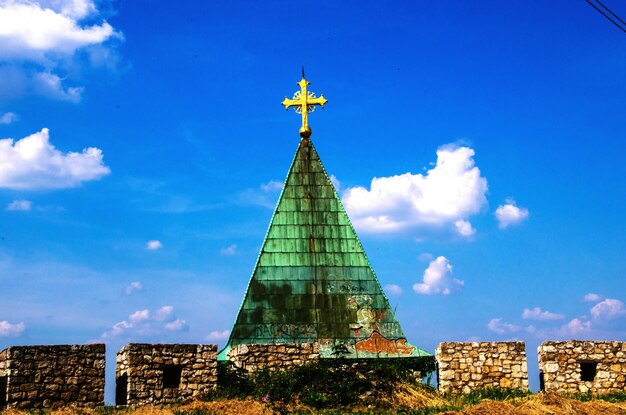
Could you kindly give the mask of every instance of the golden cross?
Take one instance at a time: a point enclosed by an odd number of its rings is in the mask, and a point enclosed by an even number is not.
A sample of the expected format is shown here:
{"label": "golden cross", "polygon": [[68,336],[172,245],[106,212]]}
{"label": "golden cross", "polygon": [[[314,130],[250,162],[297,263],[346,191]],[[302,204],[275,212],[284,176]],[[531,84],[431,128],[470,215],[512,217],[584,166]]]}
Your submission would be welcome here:
{"label": "golden cross", "polygon": [[300,86],[300,91],[296,91],[292,99],[285,98],[282,103],[287,111],[290,107],[294,107],[295,112],[302,115],[302,126],[299,131],[302,138],[310,138],[312,131],[308,124],[308,113],[312,113],[315,109],[315,105],[320,105],[323,109],[327,101],[322,94],[318,98],[312,91],[308,91],[307,87],[310,83],[305,78],[303,69],[302,79],[296,84]]}

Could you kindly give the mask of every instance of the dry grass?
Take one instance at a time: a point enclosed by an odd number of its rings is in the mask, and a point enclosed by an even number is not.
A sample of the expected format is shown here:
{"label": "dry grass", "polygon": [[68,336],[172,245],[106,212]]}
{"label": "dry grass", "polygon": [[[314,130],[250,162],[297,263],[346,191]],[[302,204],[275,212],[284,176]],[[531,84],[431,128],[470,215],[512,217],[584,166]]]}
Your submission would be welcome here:
{"label": "dry grass", "polygon": [[[319,413],[337,415],[345,413],[350,414],[391,414],[396,413],[421,415],[425,414],[462,415],[626,415],[626,402],[612,403],[596,400],[585,402],[553,394],[540,393],[498,401],[484,399],[475,404],[468,403],[461,397],[443,397],[430,389],[403,385],[391,396],[383,397],[377,408],[357,406],[341,410],[330,410],[319,412],[296,402],[284,406],[279,413],[315,414]],[[133,409],[105,410],[80,409],[69,407],[45,412],[51,415],[216,415],[268,415],[279,414],[269,405],[256,400],[245,400],[231,399],[206,402],[196,401],[180,405],[164,406],[146,406]],[[3,415],[31,415],[34,413],[11,409],[0,412]],[[451,407],[462,408],[457,410],[444,410]]]}
{"label": "dry grass", "polygon": [[405,385],[399,385],[391,397],[390,401],[393,407],[396,408],[400,407],[414,409],[418,409],[426,407],[441,407],[448,404],[450,402],[434,390],[422,387],[416,387],[404,384]]}
{"label": "dry grass", "polygon": [[190,413],[199,413],[227,415],[248,415],[265,414],[269,415],[274,412],[261,402],[250,400],[219,400],[211,402],[198,402],[198,401],[180,406],[180,410]]}
{"label": "dry grass", "polygon": [[[118,409],[109,411],[100,409],[91,409],[68,407],[45,412],[46,414],[53,415],[101,415],[105,414],[126,415],[173,415],[177,413],[221,415],[251,415],[264,414],[269,415],[273,414],[273,411],[260,402],[249,400],[241,400],[234,399],[230,400],[218,400],[210,402],[195,401],[180,405],[156,406],[146,406],[130,409]],[[24,411],[13,409],[8,409],[4,411],[0,411],[1,415],[32,415],[33,412]]]}
{"label": "dry grass", "polygon": [[486,400],[458,411],[452,411],[442,412],[442,414],[449,415],[455,414],[456,415],[626,415],[626,403],[610,403],[599,400],[595,400],[588,402],[583,402],[573,399],[564,397],[554,394],[547,394],[541,393],[522,398],[517,398],[510,401],[496,401]]}

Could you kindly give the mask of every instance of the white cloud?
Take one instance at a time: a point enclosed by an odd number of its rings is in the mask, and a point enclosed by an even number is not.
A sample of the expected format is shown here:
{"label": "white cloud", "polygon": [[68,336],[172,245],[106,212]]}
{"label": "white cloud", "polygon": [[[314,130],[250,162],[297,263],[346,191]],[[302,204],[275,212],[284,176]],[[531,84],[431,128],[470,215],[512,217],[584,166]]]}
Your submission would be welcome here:
{"label": "white cloud", "polygon": [[[538,329],[532,326],[527,327],[527,331],[539,338],[561,338],[584,337],[596,336],[603,327],[606,329],[611,320],[626,316],[626,309],[621,301],[614,299],[605,299],[591,308],[590,313],[593,318],[589,319],[585,316],[573,319],[558,328],[554,328]],[[600,298],[596,294],[592,294],[589,299],[595,299]]]}
{"label": "white cloud", "polygon": [[143,309],[145,310],[139,310],[135,312],[129,316],[129,319],[131,323],[138,323],[149,319],[150,317],[150,313],[148,309]]}
{"label": "white cloud", "polygon": [[342,200],[355,227],[361,231],[378,232],[398,232],[412,227],[427,226],[448,226],[459,231],[457,221],[462,220],[466,223],[459,223],[463,231],[468,232],[471,226],[467,220],[468,217],[479,212],[486,202],[487,181],[481,174],[473,159],[474,150],[468,147],[455,147],[448,145],[437,150],[437,164],[423,175],[407,173],[398,176],[373,178],[369,190],[364,187],[349,188],[343,192]]}
{"label": "white cloud", "polygon": [[443,256],[440,256],[431,261],[428,267],[424,272],[423,277],[423,283],[417,283],[413,285],[414,291],[419,294],[437,294],[448,295],[454,290],[463,286],[464,285],[464,281],[454,278],[452,274],[452,268],[453,268],[448,259]]}
{"label": "white cloud", "polygon": [[73,152],[63,153],[56,149],[49,141],[49,130],[45,128],[40,131],[15,142],[12,138],[0,139],[0,188],[31,190],[44,189],[57,189],[75,187],[86,181],[97,180],[110,173],[110,169],[103,162],[103,155],[100,149],[92,147],[83,149],[82,153]]}
{"label": "white cloud", "polygon": [[334,187],[336,192],[340,192],[341,187],[341,183],[340,182],[334,174],[331,174],[329,178],[331,182]]}
{"label": "white cloud", "polygon": [[18,115],[12,112],[7,112],[5,113],[0,114],[0,124],[10,124],[18,120]]}
{"label": "white cloud", "polygon": [[162,306],[156,311],[155,318],[158,321],[169,321],[174,318],[173,317],[174,307],[172,306]]}
{"label": "white cloud", "polygon": [[402,294],[403,292],[402,288],[400,286],[393,284],[389,284],[385,285],[384,289],[387,294],[397,296]]}
{"label": "white cloud", "polygon": [[585,315],[580,317],[571,319],[570,321],[558,327],[539,328],[532,325],[526,327],[525,330],[537,338],[543,339],[566,338],[580,337],[581,338],[593,336],[597,331],[598,327],[595,327],[604,323],[603,316],[597,319],[594,317],[593,321],[589,320]]}
{"label": "white cloud", "polygon": [[503,322],[501,318],[494,318],[489,321],[487,326],[489,330],[499,334],[512,333],[521,330],[521,327],[510,323]]}
{"label": "white cloud", "polygon": [[269,182],[261,184],[261,189],[265,192],[271,193],[272,192],[276,192],[282,190],[283,184],[283,182],[271,180]]}
{"label": "white cloud", "polygon": [[469,237],[474,235],[476,231],[475,230],[472,226],[471,223],[466,220],[462,219],[458,219],[454,224],[457,231],[461,236]]}
{"label": "white cloud", "polygon": [[596,302],[601,300],[602,298],[603,297],[599,295],[594,293],[588,293],[583,297],[583,301],[586,302]]}
{"label": "white cloud", "polygon": [[111,330],[107,331],[108,332],[103,333],[102,337],[104,338],[108,338],[118,336],[122,334],[126,331],[132,329],[135,325],[126,321],[122,321],[114,324]]}
{"label": "white cloud", "polygon": [[531,309],[524,309],[522,314],[522,318],[526,320],[537,320],[542,321],[563,319],[565,316],[562,314],[558,314],[547,311],[542,311],[540,307],[535,307]]}
{"label": "white cloud", "polygon": [[433,260],[434,259],[434,255],[430,253],[420,253],[422,254],[418,255],[418,260],[425,262],[429,262]]}
{"label": "white cloud", "polygon": [[115,36],[119,36],[110,24],[105,21],[98,25],[84,27],[80,25],[80,20],[94,13],[96,9],[93,1],[41,1],[19,0],[5,0],[0,2],[0,58],[7,60],[28,60],[48,64],[59,56],[70,56],[77,50],[86,46],[100,44]]}
{"label": "white cloud", "polygon": [[235,244],[233,244],[225,248],[220,249],[220,254],[226,256],[233,255],[236,253],[237,245]]}
{"label": "white cloud", "polygon": [[508,198],[505,205],[501,205],[496,209],[495,214],[499,227],[502,229],[506,228],[510,226],[516,225],[523,221],[527,219],[529,214],[528,209],[524,208],[517,207],[514,199]]}
{"label": "white cloud", "polygon": [[15,200],[8,204],[6,210],[11,211],[28,211],[32,210],[33,202],[28,200]]}
{"label": "white cloud", "polygon": [[152,250],[152,251],[161,249],[163,247],[162,243],[158,240],[151,240],[146,243],[146,249],[148,250]]}
{"label": "white cloud", "polygon": [[583,319],[575,318],[571,320],[571,321],[564,325],[558,330],[558,334],[562,336],[574,336],[590,332],[591,330],[591,322],[585,320]]}
{"label": "white cloud", "polygon": [[39,4],[43,7],[58,10],[63,14],[78,19],[85,17],[97,11],[93,0],[39,0]]}
{"label": "white cloud", "polygon": [[592,316],[594,320],[608,320],[612,319],[626,315],[626,310],[623,303],[616,299],[606,299],[592,307],[590,311]]}
{"label": "white cloud", "polygon": [[211,331],[208,336],[207,334],[206,340],[209,341],[222,341],[228,339],[228,338],[230,334],[230,330],[225,330],[223,331]]}
{"label": "white cloud", "polygon": [[173,306],[163,306],[153,312],[148,309],[138,310],[129,315],[127,319],[114,324],[111,329],[103,333],[101,337],[107,339],[118,337],[123,337],[127,339],[148,338],[161,334],[168,331],[187,331],[189,327],[186,321],[175,317]]}
{"label": "white cloud", "polygon": [[[25,89],[51,98],[76,102],[80,100],[81,87],[64,87],[62,78],[55,72],[71,67],[75,68],[85,62],[76,51],[86,51],[93,65],[107,67],[108,62],[100,62],[104,58],[113,63],[117,62],[117,54],[111,48],[111,39],[123,40],[122,34],[116,31],[106,20],[102,19],[93,0],[0,0],[0,59],[5,65],[20,73],[19,79],[28,85],[18,85],[18,89]],[[97,55],[95,61],[90,55]],[[15,89],[8,95],[15,95]],[[88,20],[89,24],[83,24]]]}
{"label": "white cloud", "polygon": [[524,330],[529,333],[534,335],[538,335],[540,331],[538,328],[533,325],[530,325],[526,327],[525,326]]}
{"label": "white cloud", "polygon": [[18,337],[25,331],[25,325],[22,321],[16,324],[12,324],[5,320],[0,322],[0,337]]}
{"label": "white cloud", "polygon": [[173,321],[165,324],[164,328],[167,330],[174,331],[187,331],[189,328],[185,320],[179,319],[177,319]]}
{"label": "white cloud", "polygon": [[41,73],[34,74],[32,78],[33,82],[33,90],[40,95],[53,99],[63,101],[67,101],[75,103],[80,102],[82,93],[85,88],[79,87],[67,87],[63,85],[62,80],[59,76],[50,72],[39,72]]}
{"label": "white cloud", "polygon": [[[77,50],[84,50],[91,54],[95,50],[99,56],[107,56],[110,61],[117,62],[117,54],[109,50],[111,39],[123,40],[123,36],[104,20],[98,17],[98,11],[93,0],[0,0],[0,60],[5,62],[5,67],[11,67],[21,73],[19,78],[29,85],[26,89],[51,98],[76,102],[80,99],[81,87],[63,87],[61,78],[54,72],[62,68],[75,67],[79,60]],[[97,24],[85,25],[81,22],[87,18]],[[91,62],[105,67],[102,62]],[[24,90],[24,84],[17,87]],[[104,54],[100,51],[104,50],[110,51]]]}
{"label": "white cloud", "polygon": [[237,198],[239,203],[247,205],[256,205],[271,209],[274,209],[277,199],[277,194],[283,189],[283,182],[271,180],[271,181],[262,184],[257,188],[250,188],[240,192]]}
{"label": "white cloud", "polygon": [[138,281],[132,281],[125,289],[125,294],[127,295],[131,295],[133,292],[138,291],[142,291],[143,289],[143,285]]}

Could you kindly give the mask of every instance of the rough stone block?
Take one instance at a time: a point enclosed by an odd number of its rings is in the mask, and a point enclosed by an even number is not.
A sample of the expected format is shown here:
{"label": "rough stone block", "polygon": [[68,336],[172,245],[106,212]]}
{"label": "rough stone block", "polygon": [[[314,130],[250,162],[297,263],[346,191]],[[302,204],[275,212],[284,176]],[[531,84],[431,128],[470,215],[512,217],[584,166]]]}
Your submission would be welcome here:
{"label": "rough stone block", "polygon": [[436,350],[435,355],[438,363],[439,379],[439,391],[445,393],[467,393],[473,390],[491,387],[516,388],[528,389],[528,379],[525,346],[523,342],[446,342],[439,345]]}
{"label": "rough stone block", "polygon": [[147,344],[131,343],[122,348],[117,354],[116,363],[116,404],[134,406],[148,404],[164,404],[187,400],[207,392],[216,386],[217,374],[217,345],[183,344]]}
{"label": "rough stone block", "polygon": [[265,344],[257,344],[239,345],[231,349],[228,353],[228,359],[238,367],[246,370],[252,372],[260,369],[267,368],[271,370],[291,366],[298,365],[312,360],[319,359],[319,343],[303,343],[301,344],[283,344],[279,345]]}
{"label": "rough stone block", "polygon": [[0,376],[6,377],[6,406],[10,408],[31,409],[56,408],[68,405],[93,408],[104,404],[104,392],[105,344],[88,345],[21,346],[10,347],[0,352]]}
{"label": "rough stone block", "polygon": [[562,393],[590,392],[600,394],[621,391],[626,391],[626,384],[624,376],[620,376],[626,363],[626,357],[623,352],[626,347],[626,342],[606,341],[550,341],[542,343],[538,349],[538,355],[540,375],[543,379],[544,390],[553,392]]}

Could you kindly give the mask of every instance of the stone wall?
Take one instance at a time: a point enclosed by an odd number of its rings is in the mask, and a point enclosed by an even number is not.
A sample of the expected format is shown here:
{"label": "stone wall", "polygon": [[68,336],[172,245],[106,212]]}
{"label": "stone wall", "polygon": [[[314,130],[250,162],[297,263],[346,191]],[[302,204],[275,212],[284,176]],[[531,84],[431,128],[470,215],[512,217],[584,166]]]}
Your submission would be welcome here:
{"label": "stone wall", "polygon": [[443,393],[468,393],[473,390],[495,387],[500,388],[513,388],[528,389],[528,376],[525,346],[524,342],[444,342],[439,344],[435,352],[438,368],[438,379],[439,391]]}
{"label": "stone wall", "polygon": [[[4,407],[25,409],[56,408],[68,405],[90,407],[103,406],[104,400],[105,344],[92,345],[12,346],[0,352],[0,410]],[[171,403],[196,397],[214,388],[217,382],[217,345],[161,344],[129,344],[118,352],[116,370],[116,403],[126,405],[156,404]],[[626,342],[606,341],[547,341],[538,348],[539,366],[542,390],[560,393],[605,393],[617,391],[626,392]],[[491,387],[529,389],[525,348],[524,342],[444,342],[438,346],[435,353],[438,366],[439,391],[445,393],[467,393],[473,390]],[[238,367],[251,371],[265,368],[278,369],[319,359],[319,345],[315,343],[266,345],[258,344],[239,345],[228,351],[228,359]]]}
{"label": "stone wall", "polygon": [[626,342],[608,341],[548,341],[541,344],[538,348],[538,353],[541,389],[559,393],[573,393],[582,392],[605,393],[619,391],[626,392]]}
{"label": "stone wall", "polygon": [[116,405],[165,404],[197,397],[215,387],[217,382],[217,345],[181,344],[131,344],[127,345],[117,353],[116,372]]}
{"label": "stone wall", "polygon": [[232,361],[237,367],[245,369],[249,372],[265,368],[276,369],[301,364],[313,360],[319,359],[319,343],[292,343],[290,344],[243,344],[233,347],[228,353],[228,360]]}
{"label": "stone wall", "polygon": [[4,394],[4,399],[0,398],[0,403],[10,408],[30,409],[35,408],[58,408],[70,404],[82,407],[95,407],[104,405],[105,365],[105,344],[89,345],[27,346],[12,346],[0,352],[0,393]]}
{"label": "stone wall", "polygon": [[8,391],[8,384],[7,359],[8,349],[0,351],[0,411],[7,406]]}

